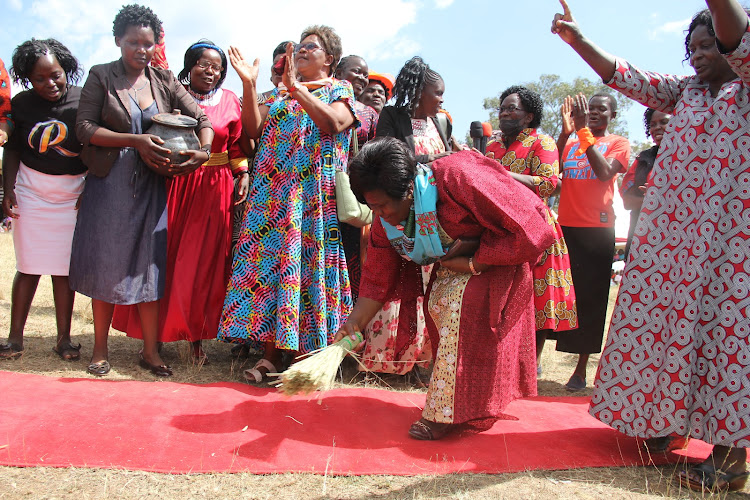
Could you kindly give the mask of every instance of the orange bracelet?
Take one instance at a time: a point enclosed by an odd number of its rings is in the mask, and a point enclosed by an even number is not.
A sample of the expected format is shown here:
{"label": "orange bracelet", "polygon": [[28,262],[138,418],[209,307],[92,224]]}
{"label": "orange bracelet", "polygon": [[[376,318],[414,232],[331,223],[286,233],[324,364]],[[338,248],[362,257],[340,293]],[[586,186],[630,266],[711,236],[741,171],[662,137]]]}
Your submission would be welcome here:
{"label": "orange bracelet", "polygon": [[584,155],[588,149],[590,147],[596,143],[596,140],[591,131],[588,127],[584,127],[576,132],[580,143],[579,148],[576,152],[576,155]]}

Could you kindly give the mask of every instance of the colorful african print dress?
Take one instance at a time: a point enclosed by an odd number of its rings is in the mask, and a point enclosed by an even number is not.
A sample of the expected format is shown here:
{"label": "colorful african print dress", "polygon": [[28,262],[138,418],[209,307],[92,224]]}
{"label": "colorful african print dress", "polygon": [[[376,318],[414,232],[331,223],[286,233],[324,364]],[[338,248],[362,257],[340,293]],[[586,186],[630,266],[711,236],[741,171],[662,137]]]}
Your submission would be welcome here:
{"label": "colorful african print dress", "polygon": [[[533,267],[535,316],[536,330],[568,331],[577,328],[577,315],[574,289],[567,246],[561,229],[551,209],[547,208],[547,221],[556,237],[554,243],[546,249],[537,265]],[[506,148],[501,137],[487,145],[486,156],[495,159],[510,172],[533,176],[534,191],[545,203],[554,191],[558,183],[559,163],[558,151],[554,139],[544,134],[539,134],[536,129],[528,128],[519,133],[514,142]]]}
{"label": "colorful african print dress", "polygon": [[736,50],[725,56],[738,78],[723,84],[716,97],[697,76],[681,77],[642,71],[618,59],[611,87],[651,108],[673,114],[662,140],[638,220],[629,257],[595,383],[590,413],[606,424],[630,436],[645,438],[672,435],[689,436],[716,445],[750,448],[750,147],[747,124],[750,119],[750,35],[747,31]]}
{"label": "colorful african print dress", "polygon": [[[164,296],[160,299],[159,322],[159,342],[170,342],[182,340],[195,341],[216,337],[231,267],[231,245],[234,184],[233,172],[247,170],[247,159],[240,147],[242,129],[240,117],[241,109],[238,97],[230,91],[221,88],[203,99],[193,98],[210,119],[214,130],[211,159],[192,173],[167,179],[167,200],[168,218],[167,241],[167,266]],[[142,338],[141,322],[137,307],[116,305],[111,326],[135,338]]]}
{"label": "colorful african print dress", "polygon": [[[445,233],[452,241],[458,238],[479,239],[479,247],[474,255],[477,261],[492,266],[478,275],[451,271],[436,264],[426,293],[425,318],[434,353],[435,362],[422,415],[428,421],[456,424],[471,422],[481,428],[498,418],[507,404],[516,399],[536,394],[535,328],[530,263],[535,262],[554,239],[546,220],[546,211],[539,197],[503,172],[498,172],[495,162],[471,151],[460,151],[433,162],[432,166],[437,192],[436,217],[419,219],[419,231]],[[374,222],[359,295],[384,303],[389,299],[414,297],[423,293],[420,267],[399,255],[378,217]]]}
{"label": "colorful african print dress", "polygon": [[[218,339],[226,342],[247,343],[259,347],[266,342],[273,342],[277,348],[305,353],[326,346],[350,313],[352,304],[348,273],[337,221],[334,180],[336,168],[346,169],[350,143],[350,130],[333,135],[323,133],[296,100],[275,89],[266,104],[270,107],[254,162],[249,197],[236,250],[219,328]],[[350,82],[331,80],[311,93],[327,105],[340,100],[347,104],[354,116],[354,98]]]}

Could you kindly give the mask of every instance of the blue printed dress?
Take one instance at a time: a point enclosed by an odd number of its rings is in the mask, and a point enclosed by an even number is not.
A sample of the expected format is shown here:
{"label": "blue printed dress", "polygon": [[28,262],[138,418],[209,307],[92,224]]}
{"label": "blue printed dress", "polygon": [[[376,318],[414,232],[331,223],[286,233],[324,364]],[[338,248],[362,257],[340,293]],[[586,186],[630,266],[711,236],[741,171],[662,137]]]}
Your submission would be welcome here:
{"label": "blue printed dress", "polygon": [[[334,135],[324,134],[295,99],[274,90],[265,104],[270,107],[254,163],[250,190],[232,266],[232,273],[228,287],[217,337],[221,341],[257,345],[273,340],[276,347],[305,353],[326,346],[350,313],[352,305],[349,278],[337,220],[334,182],[336,168],[346,169],[350,135],[348,130]],[[341,100],[346,103],[354,114],[354,98],[351,85],[348,81],[331,80],[311,93],[326,104]]]}

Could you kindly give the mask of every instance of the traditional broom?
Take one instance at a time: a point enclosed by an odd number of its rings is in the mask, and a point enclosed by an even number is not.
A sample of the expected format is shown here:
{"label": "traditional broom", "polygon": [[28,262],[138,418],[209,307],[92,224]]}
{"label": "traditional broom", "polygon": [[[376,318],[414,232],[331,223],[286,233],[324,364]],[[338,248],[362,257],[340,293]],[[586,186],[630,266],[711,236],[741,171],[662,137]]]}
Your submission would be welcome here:
{"label": "traditional broom", "polygon": [[289,396],[301,393],[308,394],[318,390],[324,391],[330,389],[334,382],[337,371],[344,357],[355,349],[363,340],[361,332],[355,331],[356,340],[351,339],[349,335],[331,345],[307,354],[305,358],[293,364],[285,371],[281,373],[269,373],[268,376],[276,376],[280,378],[274,384],[280,391]]}

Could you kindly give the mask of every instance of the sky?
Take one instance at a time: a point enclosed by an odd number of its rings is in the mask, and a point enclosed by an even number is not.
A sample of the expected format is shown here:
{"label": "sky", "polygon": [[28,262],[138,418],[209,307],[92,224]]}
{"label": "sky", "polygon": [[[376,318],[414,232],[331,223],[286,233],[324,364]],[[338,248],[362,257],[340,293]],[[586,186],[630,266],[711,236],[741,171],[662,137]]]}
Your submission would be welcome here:
{"label": "sky", "polygon": [[[162,0],[141,2],[153,9],[165,25],[169,66],[176,74],[181,69],[184,52],[191,43],[206,37],[222,47],[237,46],[248,59],[260,58],[259,92],[269,88],[271,54],[276,44],[287,39],[298,41],[303,28],[316,23],[332,26],[342,38],[343,53],[364,56],[371,70],[397,75],[405,61],[417,54],[444,78],[446,87],[444,108],[453,116],[454,135],[463,141],[473,120],[486,121],[489,113],[482,106],[483,98],[497,95],[509,86],[537,80],[541,74],[558,74],[566,82],[580,76],[596,81],[596,74],[558,37],[550,33],[552,17],[561,10],[558,0],[527,0],[520,2],[504,0],[384,0],[361,2],[283,0],[278,3],[252,0]],[[570,0],[569,5],[584,34],[609,52],[623,58],[644,69],[680,75],[694,74],[691,67],[684,63],[684,32],[692,16],[706,5],[700,0],[631,0],[624,2],[593,0]],[[28,39],[53,37],[65,44],[82,63],[87,74],[91,65],[113,61],[121,56],[112,36],[112,20],[126,0],[2,0],[3,28],[0,32],[0,57],[9,67],[14,47]],[[631,140],[640,142],[645,140],[642,122],[643,107],[636,102],[625,115]],[[231,68],[223,87],[239,93],[242,85]]]}

